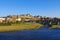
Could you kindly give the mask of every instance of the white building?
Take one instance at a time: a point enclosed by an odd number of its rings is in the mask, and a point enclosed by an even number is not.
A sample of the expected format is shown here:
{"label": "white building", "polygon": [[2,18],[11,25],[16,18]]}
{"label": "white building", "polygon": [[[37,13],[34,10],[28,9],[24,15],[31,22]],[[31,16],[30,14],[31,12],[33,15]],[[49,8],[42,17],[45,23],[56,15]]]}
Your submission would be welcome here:
{"label": "white building", "polygon": [[0,18],[0,21],[1,23],[5,21],[5,18]]}
{"label": "white building", "polygon": [[16,21],[21,21],[21,18],[17,18]]}

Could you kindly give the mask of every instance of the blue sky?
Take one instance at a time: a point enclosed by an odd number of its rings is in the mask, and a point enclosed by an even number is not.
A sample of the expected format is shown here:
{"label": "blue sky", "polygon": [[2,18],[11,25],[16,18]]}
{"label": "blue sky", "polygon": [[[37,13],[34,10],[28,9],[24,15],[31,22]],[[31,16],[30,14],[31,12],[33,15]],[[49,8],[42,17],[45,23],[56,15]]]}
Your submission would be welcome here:
{"label": "blue sky", "polygon": [[0,16],[12,15],[17,14],[15,15],[19,14],[17,15],[22,14],[30,13],[32,15],[38,15],[50,17],[60,17],[60,0],[0,0]]}

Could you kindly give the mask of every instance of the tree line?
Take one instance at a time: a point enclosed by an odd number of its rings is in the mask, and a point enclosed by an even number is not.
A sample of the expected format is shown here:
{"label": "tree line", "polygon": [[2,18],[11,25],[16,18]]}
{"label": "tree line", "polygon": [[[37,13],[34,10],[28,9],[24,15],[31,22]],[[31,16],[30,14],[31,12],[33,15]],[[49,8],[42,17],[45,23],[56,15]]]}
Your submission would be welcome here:
{"label": "tree line", "polygon": [[49,18],[44,18],[44,21],[43,18],[40,18],[42,19],[35,21],[38,23],[42,24],[46,25],[44,24],[56,25],[60,25],[60,19],[56,18],[55,18],[49,20]]}

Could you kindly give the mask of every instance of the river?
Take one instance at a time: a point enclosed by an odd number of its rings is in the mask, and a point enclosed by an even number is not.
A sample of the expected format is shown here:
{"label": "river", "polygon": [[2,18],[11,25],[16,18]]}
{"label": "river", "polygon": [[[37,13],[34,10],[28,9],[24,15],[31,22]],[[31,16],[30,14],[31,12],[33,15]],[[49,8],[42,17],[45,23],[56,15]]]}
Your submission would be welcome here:
{"label": "river", "polygon": [[59,28],[51,29],[50,29],[48,25],[46,25],[36,30],[23,30],[19,31],[7,32],[0,32],[0,40],[60,40],[60,29]]}

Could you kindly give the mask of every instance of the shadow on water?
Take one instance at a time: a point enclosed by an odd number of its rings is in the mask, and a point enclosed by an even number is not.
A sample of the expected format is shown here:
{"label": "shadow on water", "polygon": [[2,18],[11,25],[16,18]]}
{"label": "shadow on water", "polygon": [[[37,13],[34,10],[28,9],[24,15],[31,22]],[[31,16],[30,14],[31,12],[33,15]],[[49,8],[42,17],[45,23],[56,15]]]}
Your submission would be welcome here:
{"label": "shadow on water", "polygon": [[60,29],[57,28],[53,29],[49,29],[49,25],[46,25],[42,27],[37,30],[23,30],[19,31],[9,32],[0,33],[0,40],[60,40]]}
{"label": "shadow on water", "polygon": [[44,26],[39,28],[38,30],[46,30],[50,28],[50,26],[48,25],[44,25]]}

